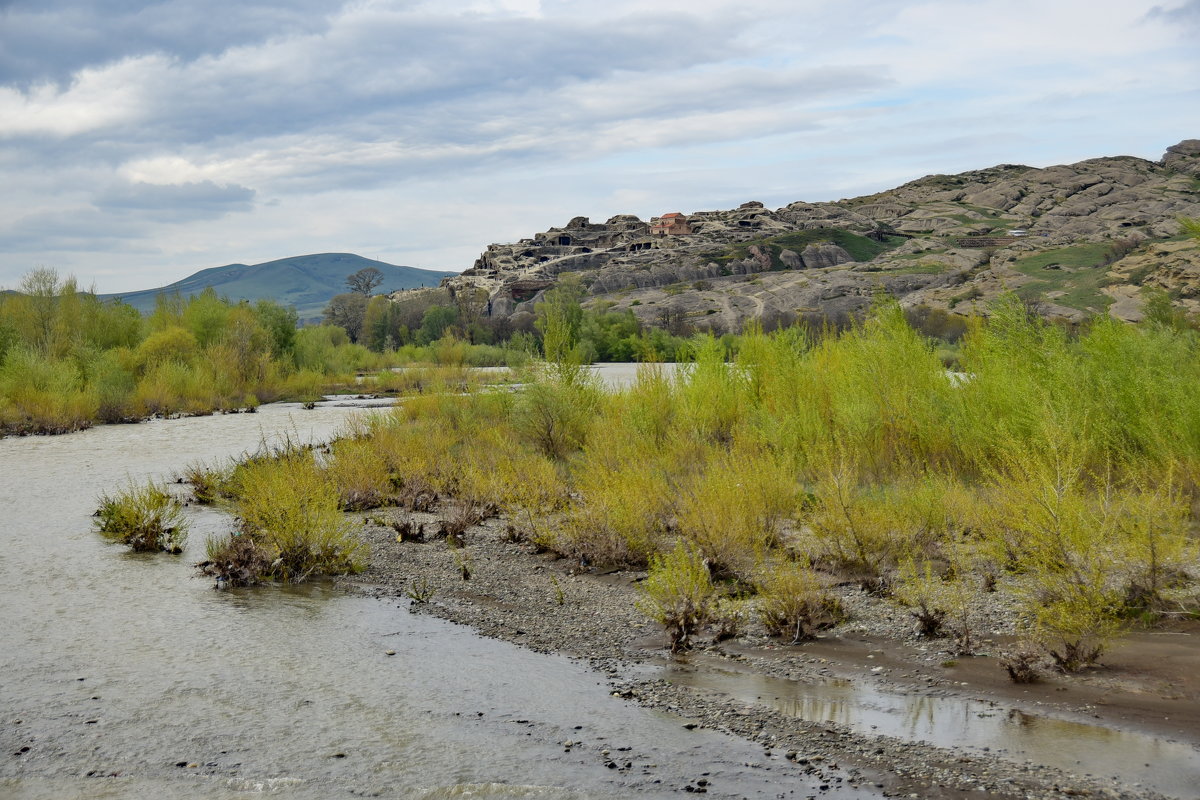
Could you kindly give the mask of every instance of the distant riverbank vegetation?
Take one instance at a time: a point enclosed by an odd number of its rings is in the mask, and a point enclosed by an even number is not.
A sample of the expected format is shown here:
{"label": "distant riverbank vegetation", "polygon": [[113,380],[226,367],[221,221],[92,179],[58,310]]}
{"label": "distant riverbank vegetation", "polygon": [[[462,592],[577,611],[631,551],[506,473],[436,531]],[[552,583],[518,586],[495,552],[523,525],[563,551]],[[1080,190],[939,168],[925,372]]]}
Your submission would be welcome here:
{"label": "distant riverbank vegetation", "polygon": [[451,342],[414,354],[377,353],[351,340],[342,328],[332,325],[297,328],[296,312],[273,302],[236,303],[220,298],[211,289],[186,300],[176,295],[164,295],[148,317],[120,301],[102,301],[92,293],[80,292],[72,279],[61,280],[53,270],[37,269],[23,279],[17,292],[0,294],[0,433],[60,433],[81,429],[98,422],[134,421],[155,415],[204,414],[222,410],[252,410],[260,403],[281,400],[314,401],[326,392],[375,390],[371,384],[356,385],[356,375],[384,369],[411,357],[426,356],[431,361],[462,364],[463,357]]}
{"label": "distant riverbank vegetation", "polygon": [[850,583],[908,609],[922,635],[949,637],[957,653],[975,652],[980,598],[1004,596],[1026,643],[1007,662],[1013,675],[1028,678],[1034,651],[1068,672],[1094,663],[1117,634],[1133,625],[1195,614],[1198,570],[1196,532],[1200,493],[1200,346],[1196,332],[1165,309],[1137,327],[1100,317],[1074,333],[1040,319],[1013,295],[993,306],[989,319],[972,319],[961,343],[961,373],[947,372],[932,341],[915,330],[895,301],[880,300],[861,324],[817,338],[800,328],[743,334],[733,354],[718,338],[703,335],[690,342],[693,361],[673,376],[649,363],[627,389],[605,392],[579,364],[577,314],[570,303],[550,303],[542,310],[542,333],[551,362],[522,390],[424,394],[356,426],[315,463],[328,495],[347,511],[391,504],[418,510],[448,508],[447,536],[500,513],[511,527],[511,538],[592,565],[650,568],[645,609],[668,628],[675,646],[684,647],[701,624],[729,627],[755,612],[769,631],[793,641],[810,637],[846,614],[830,587]]}
{"label": "distant riverbank vegetation", "polygon": [[[531,356],[543,354],[543,329],[537,313],[522,310],[510,316],[486,316],[487,294],[482,290],[430,288],[407,291],[393,297],[367,297],[355,291],[335,297],[326,309],[325,321],[345,330],[350,339],[377,353],[394,353],[400,361],[408,363],[459,363],[471,366],[524,366]],[[578,276],[569,273],[562,276],[554,289],[547,293],[545,301],[571,304],[579,354],[584,363],[656,360],[675,361],[686,356],[691,332],[674,319],[674,325],[645,326],[629,311],[613,312],[604,306],[585,310],[579,305],[586,295]]]}

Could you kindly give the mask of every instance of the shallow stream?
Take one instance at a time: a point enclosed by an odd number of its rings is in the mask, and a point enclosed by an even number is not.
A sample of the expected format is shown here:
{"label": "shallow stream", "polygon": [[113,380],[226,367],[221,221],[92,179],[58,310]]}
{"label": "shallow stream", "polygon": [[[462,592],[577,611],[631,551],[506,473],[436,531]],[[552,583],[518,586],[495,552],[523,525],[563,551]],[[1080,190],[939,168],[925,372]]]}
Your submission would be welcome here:
{"label": "shallow stream", "polygon": [[[646,710],[613,697],[596,673],[566,658],[536,654],[406,610],[403,604],[351,596],[330,585],[217,592],[190,567],[202,558],[205,536],[227,529],[229,518],[211,509],[192,509],[192,535],[184,555],[132,555],[95,534],[91,518],[99,494],[145,478],[169,479],[189,463],[229,458],[282,435],[305,441],[328,439],[354,408],[265,406],[257,414],[214,416],[101,427],[65,436],[0,439],[0,796],[7,798],[240,798],[264,794],[301,798],[368,796],[434,798],[673,796],[704,779],[711,796],[776,797],[784,786],[803,798],[819,789],[797,767],[742,740],[703,730],[686,730],[681,719]],[[833,785],[824,797],[854,798],[876,796]]]}

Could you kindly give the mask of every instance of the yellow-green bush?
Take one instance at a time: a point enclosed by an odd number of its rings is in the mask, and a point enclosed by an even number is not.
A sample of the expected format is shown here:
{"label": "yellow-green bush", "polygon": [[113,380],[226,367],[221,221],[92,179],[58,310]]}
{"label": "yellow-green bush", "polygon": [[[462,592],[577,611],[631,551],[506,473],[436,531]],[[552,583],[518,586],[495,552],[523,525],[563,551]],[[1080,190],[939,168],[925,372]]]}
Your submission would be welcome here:
{"label": "yellow-green bush", "polygon": [[267,550],[273,558],[269,578],[290,582],[300,582],[317,575],[332,575],[357,572],[363,568],[367,553],[366,546],[354,533],[341,511],[337,488],[316,463],[310,450],[289,450],[278,456],[261,458],[242,466],[236,478],[233,508],[240,521],[241,531]]}
{"label": "yellow-green bush", "polygon": [[677,491],[678,512],[677,521],[680,534],[694,544],[709,560],[710,566],[719,573],[728,573],[748,584],[752,582],[755,569],[771,549],[777,547],[784,527],[796,514],[799,495],[799,486],[791,470],[768,452],[742,445],[730,451],[717,451],[703,470],[682,481]]}
{"label": "yellow-green bush", "polygon": [[105,494],[100,497],[100,505],[95,514],[97,527],[103,536],[128,545],[134,552],[150,552],[163,551],[180,554],[187,539],[188,526],[184,517],[182,505],[161,486],[151,481],[143,485],[132,485],[114,494]]}
{"label": "yellow-green bush", "polygon": [[651,556],[648,576],[642,585],[644,595],[640,605],[641,610],[664,627],[669,637],[671,652],[678,652],[690,649],[692,645],[691,637],[711,619],[715,608],[716,590],[700,553],[683,542],[677,542],[673,549],[664,554]]}
{"label": "yellow-green bush", "polygon": [[841,621],[845,616],[839,600],[831,593],[819,574],[806,564],[782,560],[763,565],[758,580],[757,610],[761,621],[770,633],[797,642],[812,638],[821,630],[831,627]]}
{"label": "yellow-green bush", "polygon": [[391,503],[394,488],[386,460],[368,439],[342,438],[332,443],[330,455],[325,466],[326,474],[336,487],[341,507],[349,511],[360,511]]}
{"label": "yellow-green bush", "polygon": [[0,368],[0,396],[5,402],[0,405],[0,428],[26,433],[63,433],[89,427],[98,413],[99,401],[95,394],[87,390],[79,371],[73,362],[48,360],[29,348],[19,346],[9,350]]}
{"label": "yellow-green bush", "polygon": [[602,564],[643,565],[660,547],[673,514],[674,496],[669,471],[663,457],[641,443],[623,436],[619,429],[597,425],[594,436],[582,455],[573,473],[572,484],[579,496],[553,543],[555,549]]}

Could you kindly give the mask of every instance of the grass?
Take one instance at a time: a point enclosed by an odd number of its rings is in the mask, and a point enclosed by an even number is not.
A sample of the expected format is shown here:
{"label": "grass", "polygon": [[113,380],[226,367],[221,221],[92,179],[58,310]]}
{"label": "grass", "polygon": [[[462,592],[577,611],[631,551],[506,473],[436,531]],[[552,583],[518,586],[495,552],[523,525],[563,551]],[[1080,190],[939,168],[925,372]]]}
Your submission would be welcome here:
{"label": "grass", "polygon": [[[1105,266],[1110,247],[1109,243],[1087,243],[1047,251],[1022,258],[1014,263],[1014,268],[1031,279],[1020,288],[1023,295],[1043,297],[1049,292],[1065,292],[1053,299],[1053,303],[1087,311],[1102,312],[1113,301],[1099,290],[1104,286],[1107,272]],[[1045,269],[1056,264],[1059,269]]]}
{"label": "grass", "polygon": [[905,241],[902,237],[889,237],[887,241],[881,243],[869,238],[840,229],[815,229],[790,233],[732,245],[724,251],[715,251],[702,257],[722,265],[749,257],[749,247],[756,245],[763,249],[770,257],[773,270],[791,269],[780,260],[780,255],[785,248],[799,253],[810,244],[834,244],[846,250],[856,262],[868,261]]}

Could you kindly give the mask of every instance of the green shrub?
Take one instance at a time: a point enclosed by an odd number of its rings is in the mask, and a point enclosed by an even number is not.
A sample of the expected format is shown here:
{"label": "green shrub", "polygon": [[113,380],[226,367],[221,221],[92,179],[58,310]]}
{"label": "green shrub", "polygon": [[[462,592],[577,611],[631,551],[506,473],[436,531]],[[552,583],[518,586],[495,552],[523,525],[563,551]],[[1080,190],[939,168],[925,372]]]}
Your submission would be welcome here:
{"label": "green shrub", "polygon": [[679,532],[705,555],[714,571],[731,575],[748,584],[752,583],[756,567],[779,542],[784,525],[794,513],[798,499],[799,487],[791,472],[769,453],[743,446],[716,455],[704,469],[683,482],[679,492],[677,520]]}
{"label": "green shrub", "polygon": [[366,546],[352,531],[349,523],[341,513],[337,488],[317,466],[310,451],[292,450],[279,457],[257,459],[238,469],[233,507],[240,521],[241,532],[250,537],[273,556],[268,577],[287,582],[301,582],[313,576],[360,572],[365,564]]}
{"label": "green shrub", "polygon": [[639,607],[651,618],[663,626],[669,636],[671,653],[689,650],[692,646],[692,636],[711,619],[714,610],[715,588],[700,552],[679,541],[671,552],[651,557],[649,574],[642,586],[644,595]]}
{"label": "green shrub", "polygon": [[819,631],[837,625],[845,616],[839,600],[830,593],[818,574],[809,566],[793,562],[779,562],[763,568],[759,576],[757,607],[760,620],[771,634],[788,638],[794,643],[815,637]]}
{"label": "green shrub", "polygon": [[384,458],[373,446],[371,442],[364,439],[344,438],[333,442],[325,471],[337,490],[341,507],[347,511],[361,511],[393,503],[394,487]]}
{"label": "green shrub", "polygon": [[573,384],[551,380],[538,380],[526,386],[521,393],[516,406],[514,423],[518,431],[545,456],[555,459],[563,459],[583,446],[598,402],[598,389],[578,376]]}
{"label": "green shrub", "polygon": [[210,466],[202,463],[193,463],[185,467],[182,476],[183,482],[191,486],[195,502],[204,505],[210,505],[232,497],[230,483],[233,473],[233,467]]}
{"label": "green shrub", "polygon": [[151,481],[141,486],[132,485],[113,495],[104,494],[100,498],[100,505],[95,514],[97,527],[102,535],[127,545],[135,552],[165,551],[172,553],[181,553],[187,537],[188,529],[181,504],[162,487]]}

